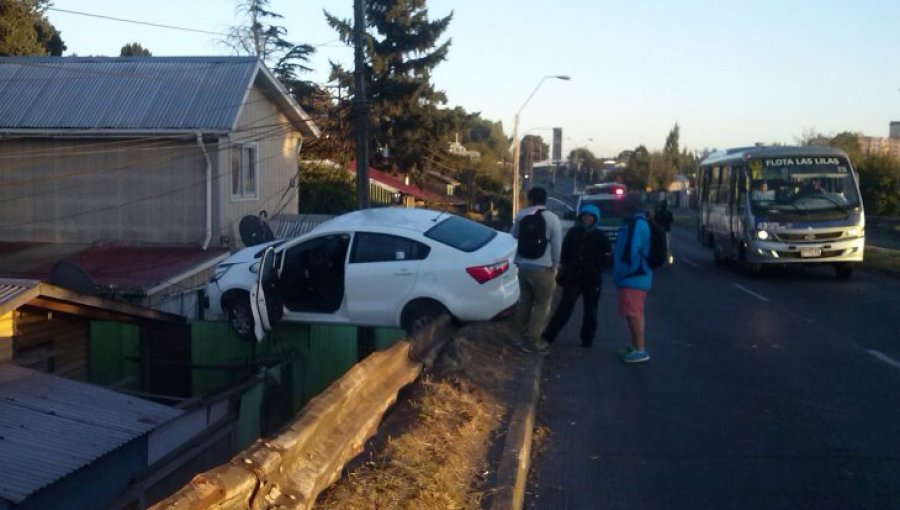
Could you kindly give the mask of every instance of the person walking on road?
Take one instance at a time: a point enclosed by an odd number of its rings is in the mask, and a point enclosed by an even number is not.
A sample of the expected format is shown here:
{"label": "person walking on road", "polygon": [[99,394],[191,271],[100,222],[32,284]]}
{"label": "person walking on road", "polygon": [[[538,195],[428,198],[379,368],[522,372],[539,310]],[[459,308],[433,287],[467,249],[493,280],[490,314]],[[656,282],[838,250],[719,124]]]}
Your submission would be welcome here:
{"label": "person walking on road", "polygon": [[632,218],[619,230],[614,251],[614,279],[618,294],[618,306],[619,314],[625,317],[630,335],[631,344],[622,354],[624,362],[629,363],[647,362],[650,358],[645,347],[645,320],[644,305],[646,296],[652,285],[652,272],[646,260],[649,254],[650,244],[650,228],[646,214],[642,209],[640,196],[632,193],[627,196],[622,204],[624,213]]}
{"label": "person walking on road", "polygon": [[595,205],[584,205],[579,212],[578,221],[566,234],[562,244],[560,263],[556,279],[557,284],[562,287],[562,296],[548,325],[542,335],[543,339],[552,344],[559,333],[568,322],[578,297],[582,298],[583,316],[580,334],[582,347],[592,347],[597,327],[597,309],[602,281],[602,271],[613,248],[604,232],[598,228],[600,217],[600,210]]}
{"label": "person walking on road", "polygon": [[515,261],[518,267],[518,277],[520,296],[516,319],[518,337],[515,342],[517,347],[526,352],[536,351],[542,354],[549,353],[549,343],[540,337],[549,314],[553,293],[555,289],[555,272],[560,260],[561,248],[561,229],[558,217],[546,209],[547,191],[541,187],[533,187],[528,193],[529,206],[518,213],[513,224],[511,234],[519,241]]}
{"label": "person walking on road", "polygon": [[671,228],[673,221],[673,217],[672,213],[667,206],[667,202],[664,198],[658,204],[655,210],[653,220],[665,231],[666,241],[666,260],[668,264],[672,264],[674,262],[674,258],[671,247]]}

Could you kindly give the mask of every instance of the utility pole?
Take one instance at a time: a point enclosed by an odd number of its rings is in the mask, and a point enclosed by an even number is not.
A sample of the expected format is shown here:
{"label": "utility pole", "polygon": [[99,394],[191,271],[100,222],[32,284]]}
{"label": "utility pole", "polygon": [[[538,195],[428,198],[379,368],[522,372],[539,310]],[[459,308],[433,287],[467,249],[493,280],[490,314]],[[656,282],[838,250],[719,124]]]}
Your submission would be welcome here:
{"label": "utility pole", "polygon": [[355,62],[354,79],[355,91],[353,105],[355,121],[357,205],[358,209],[366,209],[370,207],[369,190],[368,124],[368,110],[366,98],[365,81],[364,37],[365,31],[364,0],[354,0],[354,36]]}

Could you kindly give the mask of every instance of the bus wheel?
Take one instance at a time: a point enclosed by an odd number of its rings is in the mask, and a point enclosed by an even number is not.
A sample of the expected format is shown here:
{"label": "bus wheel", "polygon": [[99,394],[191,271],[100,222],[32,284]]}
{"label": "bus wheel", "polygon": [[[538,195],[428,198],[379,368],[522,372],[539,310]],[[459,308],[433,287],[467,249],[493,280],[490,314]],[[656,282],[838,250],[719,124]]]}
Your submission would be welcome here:
{"label": "bus wheel", "polygon": [[850,279],[853,273],[854,267],[852,263],[847,262],[845,263],[836,263],[834,267],[835,269],[836,277],[841,280],[845,280]]}
{"label": "bus wheel", "polygon": [[712,250],[714,263],[717,265],[722,265],[726,262],[727,258],[726,256],[720,254],[717,246],[712,235],[709,235],[709,245]]}
{"label": "bus wheel", "polygon": [[762,275],[763,268],[761,263],[752,263],[747,261],[747,250],[745,246],[740,246],[738,253],[738,259],[741,269],[748,275],[752,277],[758,277]]}

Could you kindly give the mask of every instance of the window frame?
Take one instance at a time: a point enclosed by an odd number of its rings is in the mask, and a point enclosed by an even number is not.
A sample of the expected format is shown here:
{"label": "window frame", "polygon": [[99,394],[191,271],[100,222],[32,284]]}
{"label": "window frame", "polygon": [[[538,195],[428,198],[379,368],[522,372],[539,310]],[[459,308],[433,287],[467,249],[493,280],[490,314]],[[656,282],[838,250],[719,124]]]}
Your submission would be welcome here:
{"label": "window frame", "polygon": [[[259,200],[260,177],[259,160],[259,143],[243,143],[233,145],[231,149],[230,166],[231,166],[230,197],[233,202],[242,201],[252,201]],[[252,195],[242,188],[246,180],[244,161],[244,154],[245,150],[251,150],[253,168],[255,172],[254,183],[254,189]],[[238,164],[238,168],[235,168],[235,151],[238,151],[240,158]],[[236,194],[235,189],[235,172],[237,172],[238,183],[240,188]]]}

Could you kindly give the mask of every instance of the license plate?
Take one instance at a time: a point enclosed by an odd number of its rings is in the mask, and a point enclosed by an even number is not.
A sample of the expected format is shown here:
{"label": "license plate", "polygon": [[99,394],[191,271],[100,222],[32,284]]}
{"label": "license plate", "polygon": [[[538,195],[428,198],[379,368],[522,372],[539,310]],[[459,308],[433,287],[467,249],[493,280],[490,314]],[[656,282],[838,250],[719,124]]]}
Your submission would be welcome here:
{"label": "license plate", "polygon": [[821,256],[822,250],[819,248],[800,248],[800,256],[805,258],[808,257],[817,257]]}

